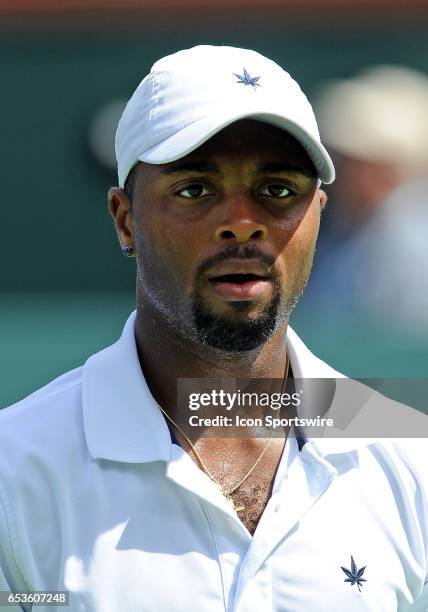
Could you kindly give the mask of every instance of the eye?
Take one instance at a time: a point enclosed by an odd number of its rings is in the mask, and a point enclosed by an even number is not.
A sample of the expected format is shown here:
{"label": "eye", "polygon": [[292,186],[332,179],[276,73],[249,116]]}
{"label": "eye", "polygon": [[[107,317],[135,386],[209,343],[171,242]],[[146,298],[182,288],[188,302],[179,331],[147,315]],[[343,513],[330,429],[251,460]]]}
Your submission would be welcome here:
{"label": "eye", "polygon": [[261,195],[266,195],[273,198],[278,198],[283,199],[295,194],[290,188],[280,184],[269,184],[264,187],[261,192]]}
{"label": "eye", "polygon": [[187,199],[194,199],[208,195],[212,193],[202,184],[198,183],[194,183],[183,188],[176,192],[178,195]]}

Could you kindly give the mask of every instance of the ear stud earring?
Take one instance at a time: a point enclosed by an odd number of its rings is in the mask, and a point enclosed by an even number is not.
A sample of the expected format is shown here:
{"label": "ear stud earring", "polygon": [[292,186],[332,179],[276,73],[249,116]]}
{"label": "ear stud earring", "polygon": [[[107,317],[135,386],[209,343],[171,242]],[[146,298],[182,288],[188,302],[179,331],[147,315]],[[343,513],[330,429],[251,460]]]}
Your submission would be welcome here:
{"label": "ear stud earring", "polygon": [[122,247],[122,252],[124,256],[130,258],[135,256],[134,246],[132,245],[128,245],[124,247]]}

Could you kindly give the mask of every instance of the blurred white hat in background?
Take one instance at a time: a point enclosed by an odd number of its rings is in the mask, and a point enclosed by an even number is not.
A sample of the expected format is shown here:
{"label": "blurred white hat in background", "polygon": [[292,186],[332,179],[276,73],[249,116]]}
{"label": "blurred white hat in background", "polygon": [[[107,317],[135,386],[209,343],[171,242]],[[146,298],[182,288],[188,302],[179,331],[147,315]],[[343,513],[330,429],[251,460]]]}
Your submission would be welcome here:
{"label": "blurred white hat in background", "polygon": [[365,160],[377,162],[396,162],[411,173],[422,174],[428,171],[428,78],[422,73],[409,68],[391,65],[380,65],[366,69],[354,78],[326,82],[315,103],[322,138],[328,146],[343,154]]}

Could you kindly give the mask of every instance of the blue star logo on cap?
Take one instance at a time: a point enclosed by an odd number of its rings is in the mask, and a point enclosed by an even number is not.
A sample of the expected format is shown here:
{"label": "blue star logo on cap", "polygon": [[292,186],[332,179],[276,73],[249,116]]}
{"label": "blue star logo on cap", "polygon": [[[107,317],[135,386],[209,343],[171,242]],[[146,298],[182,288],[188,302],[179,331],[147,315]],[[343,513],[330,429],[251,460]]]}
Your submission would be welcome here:
{"label": "blue star logo on cap", "polygon": [[250,75],[244,67],[243,70],[244,75],[238,75],[240,74],[233,73],[238,79],[237,83],[238,83],[242,84],[246,86],[250,85],[251,86],[255,89],[261,86],[258,82],[261,77],[259,76],[255,77],[251,77]]}

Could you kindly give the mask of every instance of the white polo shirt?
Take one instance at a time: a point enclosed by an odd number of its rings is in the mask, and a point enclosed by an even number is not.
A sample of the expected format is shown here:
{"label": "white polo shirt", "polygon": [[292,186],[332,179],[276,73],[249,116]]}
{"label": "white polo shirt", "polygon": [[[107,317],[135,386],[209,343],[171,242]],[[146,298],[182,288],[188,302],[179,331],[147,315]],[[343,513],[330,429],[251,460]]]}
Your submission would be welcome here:
{"label": "white polo shirt", "polygon": [[[135,311],[128,319],[119,342],[92,356],[83,366],[60,377],[22,401],[0,412],[0,591],[68,590],[72,612],[359,612],[428,611],[427,562],[428,554],[427,441],[308,440],[299,451],[295,440],[289,440],[276,477],[273,491],[253,538],[215,485],[178,445],[172,444],[169,430],[150,393],[139,365],[134,336]],[[295,377],[335,377],[340,375],[310,353],[291,328],[287,334],[287,348]],[[365,565],[361,582],[347,581],[343,567],[356,576]],[[53,610],[42,606],[33,610]],[[21,608],[0,607],[4,611]]]}

